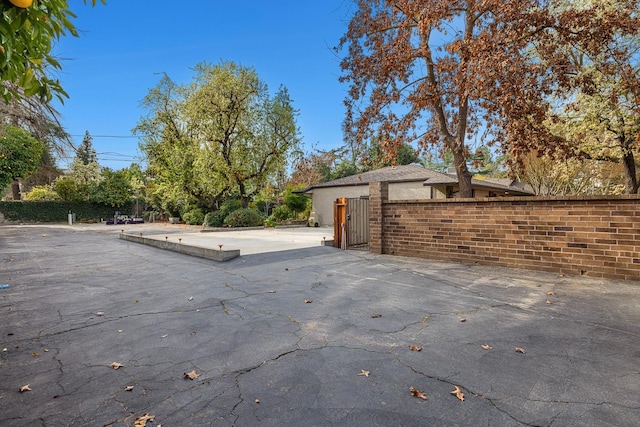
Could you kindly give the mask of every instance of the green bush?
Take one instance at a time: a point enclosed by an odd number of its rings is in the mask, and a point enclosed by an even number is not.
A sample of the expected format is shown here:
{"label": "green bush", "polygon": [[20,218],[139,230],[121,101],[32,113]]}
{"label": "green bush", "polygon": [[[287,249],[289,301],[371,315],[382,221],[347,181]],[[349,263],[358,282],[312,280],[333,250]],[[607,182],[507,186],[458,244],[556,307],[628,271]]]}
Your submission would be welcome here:
{"label": "green bush", "polygon": [[53,190],[52,186],[48,185],[34,186],[32,190],[27,193],[24,200],[31,201],[55,201],[60,199],[59,195]]}
{"label": "green bush", "polygon": [[231,213],[232,212],[242,208],[242,203],[240,200],[234,199],[227,199],[220,205],[220,209],[218,210],[222,211],[225,217]]}
{"label": "green bush", "polygon": [[289,188],[285,191],[284,198],[284,204],[292,213],[291,218],[296,218],[298,214],[305,212],[307,209],[310,210],[312,199],[308,197],[301,194],[293,193],[291,188]]}
{"label": "green bush", "polygon": [[63,201],[70,202],[79,202],[88,200],[89,190],[89,185],[85,184],[79,184],[76,180],[71,177],[60,177],[55,181],[54,186],[55,191]]}
{"label": "green bush", "polygon": [[204,218],[204,225],[208,227],[221,227],[225,225],[225,219],[228,215],[237,210],[242,209],[242,204],[240,200],[234,199],[226,199],[220,206],[219,210],[212,212],[207,213]]}
{"label": "green bush", "polygon": [[294,214],[288,207],[284,205],[280,205],[280,206],[275,207],[272,212],[271,218],[276,221],[279,222],[292,218],[293,218]]}
{"label": "green bush", "polygon": [[223,211],[219,210],[218,211],[212,212],[207,213],[204,218],[204,225],[208,227],[222,227],[224,224],[225,215]]}
{"label": "green bush", "polygon": [[243,227],[258,226],[263,225],[264,219],[262,215],[257,211],[253,209],[247,208],[243,208],[234,211],[227,216],[224,221],[224,224],[233,227]]}
{"label": "green bush", "polygon": [[181,215],[182,219],[186,224],[191,225],[202,225],[204,222],[205,214],[198,208],[193,208],[186,212]]}
{"label": "green bush", "polygon": [[0,211],[8,221],[36,222],[67,222],[69,210],[76,214],[77,221],[98,221],[102,219],[112,219],[116,210],[126,214],[132,211],[132,204],[128,204],[120,207],[114,207],[101,204],[86,202],[35,201],[10,201],[6,202],[0,202]]}

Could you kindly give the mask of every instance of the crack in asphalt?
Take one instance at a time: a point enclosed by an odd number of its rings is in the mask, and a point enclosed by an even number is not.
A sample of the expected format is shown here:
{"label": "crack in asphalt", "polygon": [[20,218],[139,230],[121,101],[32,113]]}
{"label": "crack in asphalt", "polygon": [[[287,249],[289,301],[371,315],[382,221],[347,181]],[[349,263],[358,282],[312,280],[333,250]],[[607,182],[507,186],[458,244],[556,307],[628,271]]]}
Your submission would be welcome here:
{"label": "crack in asphalt", "polygon": [[[321,292],[326,288],[339,287],[339,283],[327,285],[327,278],[340,274],[341,279],[345,277],[357,277],[359,281],[373,280],[378,286],[394,285],[401,289],[408,286],[417,287],[393,279],[397,272],[412,274],[432,280],[439,285],[445,285],[451,289],[430,289],[427,284],[424,289],[450,297],[463,296],[469,300],[468,295],[472,295],[469,304],[472,308],[463,311],[457,310],[449,310],[434,312],[426,310],[418,315],[415,321],[407,322],[399,322],[400,326],[391,330],[371,328],[365,322],[349,321],[339,315],[329,317],[315,310],[310,314],[301,314],[298,319],[286,313],[287,307],[280,303],[278,312],[261,309],[259,304],[252,306],[242,301],[270,292],[250,292],[244,287],[265,281],[262,277],[252,277],[193,262],[200,268],[209,268],[243,279],[244,283],[215,282],[216,290],[228,293],[227,289],[238,292],[239,296],[222,299],[211,299],[212,303],[205,306],[191,309],[180,309],[134,313],[112,318],[108,316],[97,318],[95,323],[90,323],[93,319],[86,320],[84,324],[61,331],[46,333],[46,329],[41,330],[36,338],[22,338],[13,342],[17,343],[37,339],[43,339],[66,333],[94,327],[119,320],[138,317],[180,313],[190,314],[200,310],[211,310],[218,314],[221,308],[225,315],[236,316],[244,321],[246,316],[251,320],[250,313],[257,316],[256,322],[264,321],[279,322],[277,333],[287,337],[281,349],[269,353],[269,358],[258,363],[251,364],[251,360],[246,367],[211,377],[206,376],[214,370],[201,370],[192,364],[202,374],[202,379],[180,388],[199,395],[182,404],[170,395],[158,402],[172,402],[170,416],[179,415],[182,409],[197,402],[200,410],[217,403],[217,399],[223,397],[234,398],[232,407],[225,406],[225,421],[235,424],[240,421],[251,424],[252,420],[240,419],[246,414],[239,409],[244,402],[256,408],[249,397],[250,390],[243,389],[243,376],[259,370],[269,363],[282,364],[288,363],[286,357],[301,352],[316,352],[334,348],[366,352],[374,354],[387,355],[415,374],[428,379],[459,387],[466,392],[485,401],[498,411],[517,423],[528,426],[532,425],[519,420],[513,409],[509,407],[509,399],[521,399],[528,402],[565,405],[577,404],[598,406],[609,405],[636,411],[639,407],[607,401],[589,402],[562,400],[544,400],[516,395],[496,398],[477,393],[462,384],[455,384],[450,379],[425,372],[409,361],[399,350],[402,346],[391,345],[394,338],[399,341],[407,341],[407,336],[393,337],[394,334],[401,334],[410,328],[423,325],[416,333],[411,330],[410,334],[418,333],[429,327],[428,322],[429,318],[440,316],[454,316],[467,315],[504,307],[509,307],[549,319],[568,320],[577,324],[584,324],[622,333],[626,338],[639,336],[633,333],[603,326],[593,322],[582,322],[554,312],[549,312],[498,297],[492,297],[478,289],[464,285],[457,285],[452,281],[443,280],[441,276],[437,277],[405,269],[378,264],[374,267],[384,272],[384,277],[353,276],[343,271],[337,271],[337,266],[342,266],[347,271],[354,269],[344,266],[354,264],[353,258],[365,260],[377,259],[375,255],[350,253],[350,257],[344,257],[339,261],[323,264],[321,270],[313,270],[306,275],[310,277],[315,274],[314,280],[304,280],[311,290]],[[58,364],[57,384],[65,396],[79,393],[86,382],[67,393],[62,384],[62,377],[65,373],[65,367],[60,359],[61,349],[52,348],[54,361]],[[130,413],[122,418],[131,422],[134,415],[127,407],[125,395],[120,395],[121,390],[103,399],[102,405],[112,401]],[[323,334],[326,330],[319,329],[317,334],[308,323],[328,319],[327,327],[343,329],[350,329],[347,334]],[[206,400],[197,401],[208,392],[204,388],[221,379],[226,379],[222,390]],[[285,283],[283,292],[300,292],[304,285],[295,283]],[[403,320],[413,313],[400,307],[388,304],[392,311],[401,313]],[[78,414],[71,421],[86,423],[90,417],[87,410]],[[137,363],[138,358],[130,362],[131,367],[141,368],[158,366],[162,363],[145,365]],[[562,413],[561,411],[547,417],[545,421],[550,425],[554,424]],[[348,334],[359,335],[363,339],[354,341],[352,345],[340,343],[340,340],[348,340],[352,338]],[[163,387],[181,380],[177,378],[158,380]],[[281,327],[281,318],[297,325]],[[469,273],[469,269],[460,267],[453,274]],[[184,363],[201,361],[202,357],[183,361]],[[61,324],[63,320],[59,309],[56,316]],[[256,409],[253,409],[253,417],[260,422]],[[322,296],[317,296],[313,302],[322,302]],[[569,357],[569,355],[542,355],[541,356]],[[241,316],[242,310],[248,310],[249,315]],[[298,266],[290,270],[301,270],[306,266]],[[175,359],[164,363],[179,364]],[[483,304],[476,304],[474,299],[480,299]],[[40,423],[45,426],[45,419],[39,418]],[[135,382],[136,387],[145,388]],[[374,341],[381,334],[380,341]],[[104,365],[84,365],[96,367]],[[625,375],[638,375],[634,372]],[[153,257],[147,259],[153,263]],[[168,371],[163,369],[163,374]],[[574,356],[574,360],[580,359]]]}

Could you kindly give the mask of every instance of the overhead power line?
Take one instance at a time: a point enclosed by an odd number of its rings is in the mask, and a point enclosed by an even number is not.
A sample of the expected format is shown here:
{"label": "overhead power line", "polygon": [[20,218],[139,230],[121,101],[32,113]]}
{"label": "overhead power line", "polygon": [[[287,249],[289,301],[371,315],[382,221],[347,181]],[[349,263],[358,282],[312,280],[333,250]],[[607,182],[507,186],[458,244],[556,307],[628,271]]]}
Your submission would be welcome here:
{"label": "overhead power line", "polygon": [[[138,138],[137,136],[129,135],[91,135],[93,134],[89,135],[93,138],[130,138],[128,139],[134,138]],[[73,137],[83,137],[86,135],[70,135]]]}

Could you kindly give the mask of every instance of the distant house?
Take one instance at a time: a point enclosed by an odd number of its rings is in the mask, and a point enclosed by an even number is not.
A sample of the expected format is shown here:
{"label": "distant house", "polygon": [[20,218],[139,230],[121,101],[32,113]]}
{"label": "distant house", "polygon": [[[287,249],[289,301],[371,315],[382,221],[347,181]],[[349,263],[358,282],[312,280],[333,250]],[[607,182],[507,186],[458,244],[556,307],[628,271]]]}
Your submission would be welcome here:
{"label": "distant house", "polygon": [[[320,226],[333,226],[333,204],[337,198],[369,198],[369,182],[389,182],[389,200],[409,200],[440,199],[457,197],[458,191],[458,180],[455,174],[437,172],[417,165],[407,165],[403,166],[391,166],[311,186],[298,192],[304,194],[311,194],[313,201],[312,209],[316,214],[316,219]],[[472,179],[473,197],[529,196],[534,194],[529,187],[516,181],[508,179],[476,179]]]}

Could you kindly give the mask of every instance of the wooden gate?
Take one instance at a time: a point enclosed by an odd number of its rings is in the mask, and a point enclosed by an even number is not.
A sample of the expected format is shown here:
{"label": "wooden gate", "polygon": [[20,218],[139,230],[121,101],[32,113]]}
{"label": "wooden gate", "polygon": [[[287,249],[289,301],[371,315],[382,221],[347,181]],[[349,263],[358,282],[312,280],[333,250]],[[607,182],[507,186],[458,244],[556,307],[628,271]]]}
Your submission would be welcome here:
{"label": "wooden gate", "polygon": [[365,198],[338,198],[334,204],[334,246],[338,248],[347,249],[359,248],[364,249],[368,249],[369,239],[369,200]]}

